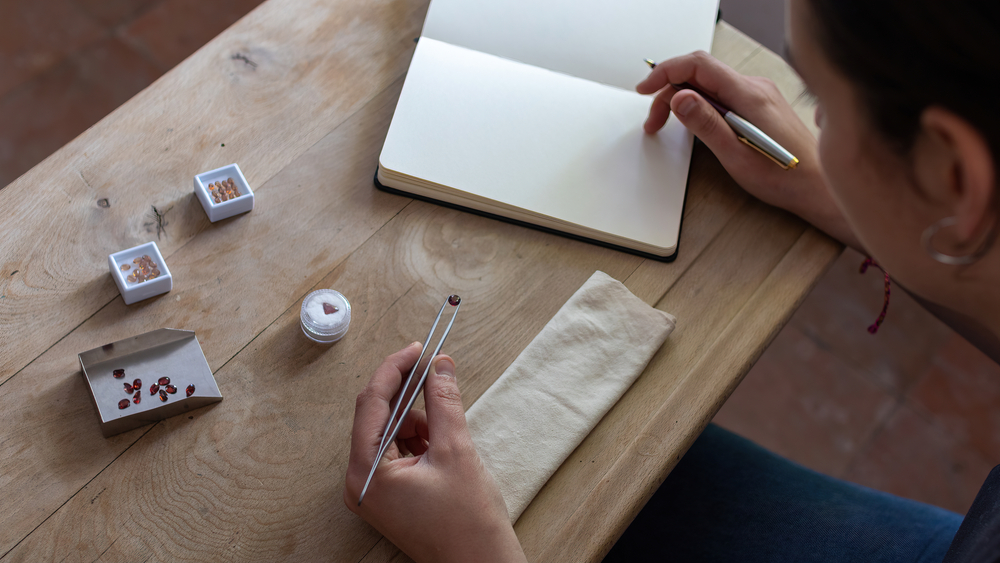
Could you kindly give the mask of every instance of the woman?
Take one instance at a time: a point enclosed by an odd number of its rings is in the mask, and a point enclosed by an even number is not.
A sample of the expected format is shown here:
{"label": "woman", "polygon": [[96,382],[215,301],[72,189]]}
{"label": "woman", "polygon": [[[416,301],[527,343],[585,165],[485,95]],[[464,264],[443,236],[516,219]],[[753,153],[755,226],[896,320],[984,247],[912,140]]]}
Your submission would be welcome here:
{"label": "woman", "polygon": [[[816,120],[822,131],[818,145],[769,81],[742,76],[702,52],[662,62],[637,88],[641,94],[657,93],[644,129],[654,133],[672,112],[715,153],[736,181],[759,199],[797,214],[831,235],[873,257],[895,278],[996,361],[1000,353],[1000,245],[994,245],[1000,217],[996,164],[1000,163],[1000,111],[995,104],[1000,65],[1000,2],[983,0],[789,0],[789,55],[818,102]],[[634,560],[661,553],[675,560],[802,561],[974,561],[1000,561],[1000,467],[992,473],[964,522],[960,515],[829,478],[792,464],[714,426],[708,427],[608,556],[610,560]],[[498,490],[480,461],[467,431],[451,358],[439,356],[425,388],[427,412],[413,414],[398,446],[416,457],[388,456],[361,508],[356,500],[375,454],[390,399],[420,350],[413,345],[386,359],[358,400],[345,495],[345,503],[417,561],[525,561]],[[671,83],[691,82],[764,130],[802,160],[797,170],[786,172],[741,143],[722,119],[696,92],[673,90]]]}

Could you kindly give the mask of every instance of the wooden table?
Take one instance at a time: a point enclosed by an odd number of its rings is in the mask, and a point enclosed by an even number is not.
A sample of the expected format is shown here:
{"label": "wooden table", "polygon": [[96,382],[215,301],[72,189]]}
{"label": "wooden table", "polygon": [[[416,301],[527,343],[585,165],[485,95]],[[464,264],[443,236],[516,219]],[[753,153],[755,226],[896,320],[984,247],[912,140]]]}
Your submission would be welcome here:
{"label": "wooden table", "polygon": [[[789,215],[754,201],[737,187],[702,145],[695,152],[679,259],[665,264],[376,191],[371,177],[426,9],[425,0],[269,0],[123,106],[0,192],[0,517],[0,560],[203,561],[384,561],[406,557],[343,506],[341,496],[355,396],[383,357],[421,336],[444,295],[457,291],[466,301],[447,350],[456,358],[466,407],[480,396],[577,288],[598,268],[616,277],[644,300],[678,316],[678,328],[638,381],[550,480],[515,526],[531,561],[595,561],[600,559],[731,392],[841,247]],[[105,440],[79,372],[77,352],[161,327],[195,329],[225,401]],[[175,278],[173,292],[126,307],[107,271],[107,254],[156,239]],[[255,211],[212,225],[191,192],[193,175],[232,162],[240,163],[257,197]],[[719,25],[713,53],[745,73],[770,76],[807,119],[810,111],[799,82],[780,59],[724,23]],[[313,345],[299,332],[298,303],[313,288],[337,288],[353,303],[353,323],[346,339],[331,347]],[[158,240],[150,206],[166,212],[166,230]]]}

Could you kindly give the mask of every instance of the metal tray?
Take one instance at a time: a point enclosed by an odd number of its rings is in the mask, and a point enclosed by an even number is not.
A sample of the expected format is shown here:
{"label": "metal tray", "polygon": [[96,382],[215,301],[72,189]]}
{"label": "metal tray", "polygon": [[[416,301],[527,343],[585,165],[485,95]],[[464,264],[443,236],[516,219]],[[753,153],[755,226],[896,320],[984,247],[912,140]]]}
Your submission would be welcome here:
{"label": "metal tray", "polygon": [[[108,437],[207,405],[221,401],[223,398],[198,341],[193,331],[163,328],[86,351],[78,355],[82,372],[99,416],[102,434]],[[173,394],[164,393],[167,400],[163,400],[158,390],[150,389],[162,377],[167,377],[176,390]],[[136,378],[141,379],[140,402],[134,403],[134,392],[125,392],[125,383],[131,384]],[[115,369],[125,369],[124,378],[115,378],[113,374]],[[128,400],[128,406],[120,409],[119,404],[124,399]],[[192,394],[187,396],[188,385],[195,386]]]}

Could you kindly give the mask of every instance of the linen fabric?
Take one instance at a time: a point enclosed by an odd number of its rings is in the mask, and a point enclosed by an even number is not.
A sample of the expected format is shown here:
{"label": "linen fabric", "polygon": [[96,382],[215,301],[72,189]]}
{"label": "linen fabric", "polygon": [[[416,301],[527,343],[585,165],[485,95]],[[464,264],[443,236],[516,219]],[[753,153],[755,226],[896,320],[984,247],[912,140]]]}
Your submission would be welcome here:
{"label": "linen fabric", "polygon": [[635,296],[622,284],[603,272],[597,271],[563,306],[501,376],[467,411],[469,429],[480,456],[500,488],[512,522],[516,520],[550,477],[634,382],[674,328],[676,321],[673,316],[650,306]]}

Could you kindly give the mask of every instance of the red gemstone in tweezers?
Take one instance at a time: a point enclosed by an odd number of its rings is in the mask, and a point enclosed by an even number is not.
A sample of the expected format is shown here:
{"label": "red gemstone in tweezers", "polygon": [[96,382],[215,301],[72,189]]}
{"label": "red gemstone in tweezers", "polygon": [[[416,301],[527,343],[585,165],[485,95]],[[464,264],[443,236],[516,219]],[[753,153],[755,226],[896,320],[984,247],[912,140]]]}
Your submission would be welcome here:
{"label": "red gemstone in tweezers", "polygon": [[162,386],[170,383],[170,378],[168,377],[160,377],[157,383]]}
{"label": "red gemstone in tweezers", "polygon": [[122,399],[118,404],[119,409],[124,409],[128,407],[130,403],[128,399]]}
{"label": "red gemstone in tweezers", "polygon": [[124,377],[125,373],[125,369],[115,369],[113,372],[113,377],[116,378],[120,378]]}
{"label": "red gemstone in tweezers", "polygon": [[455,294],[448,296],[448,303],[452,306],[457,306],[460,304],[461,300],[460,296]]}
{"label": "red gemstone in tweezers", "polygon": [[186,396],[189,397],[195,392],[195,385],[191,384],[186,389]]}

